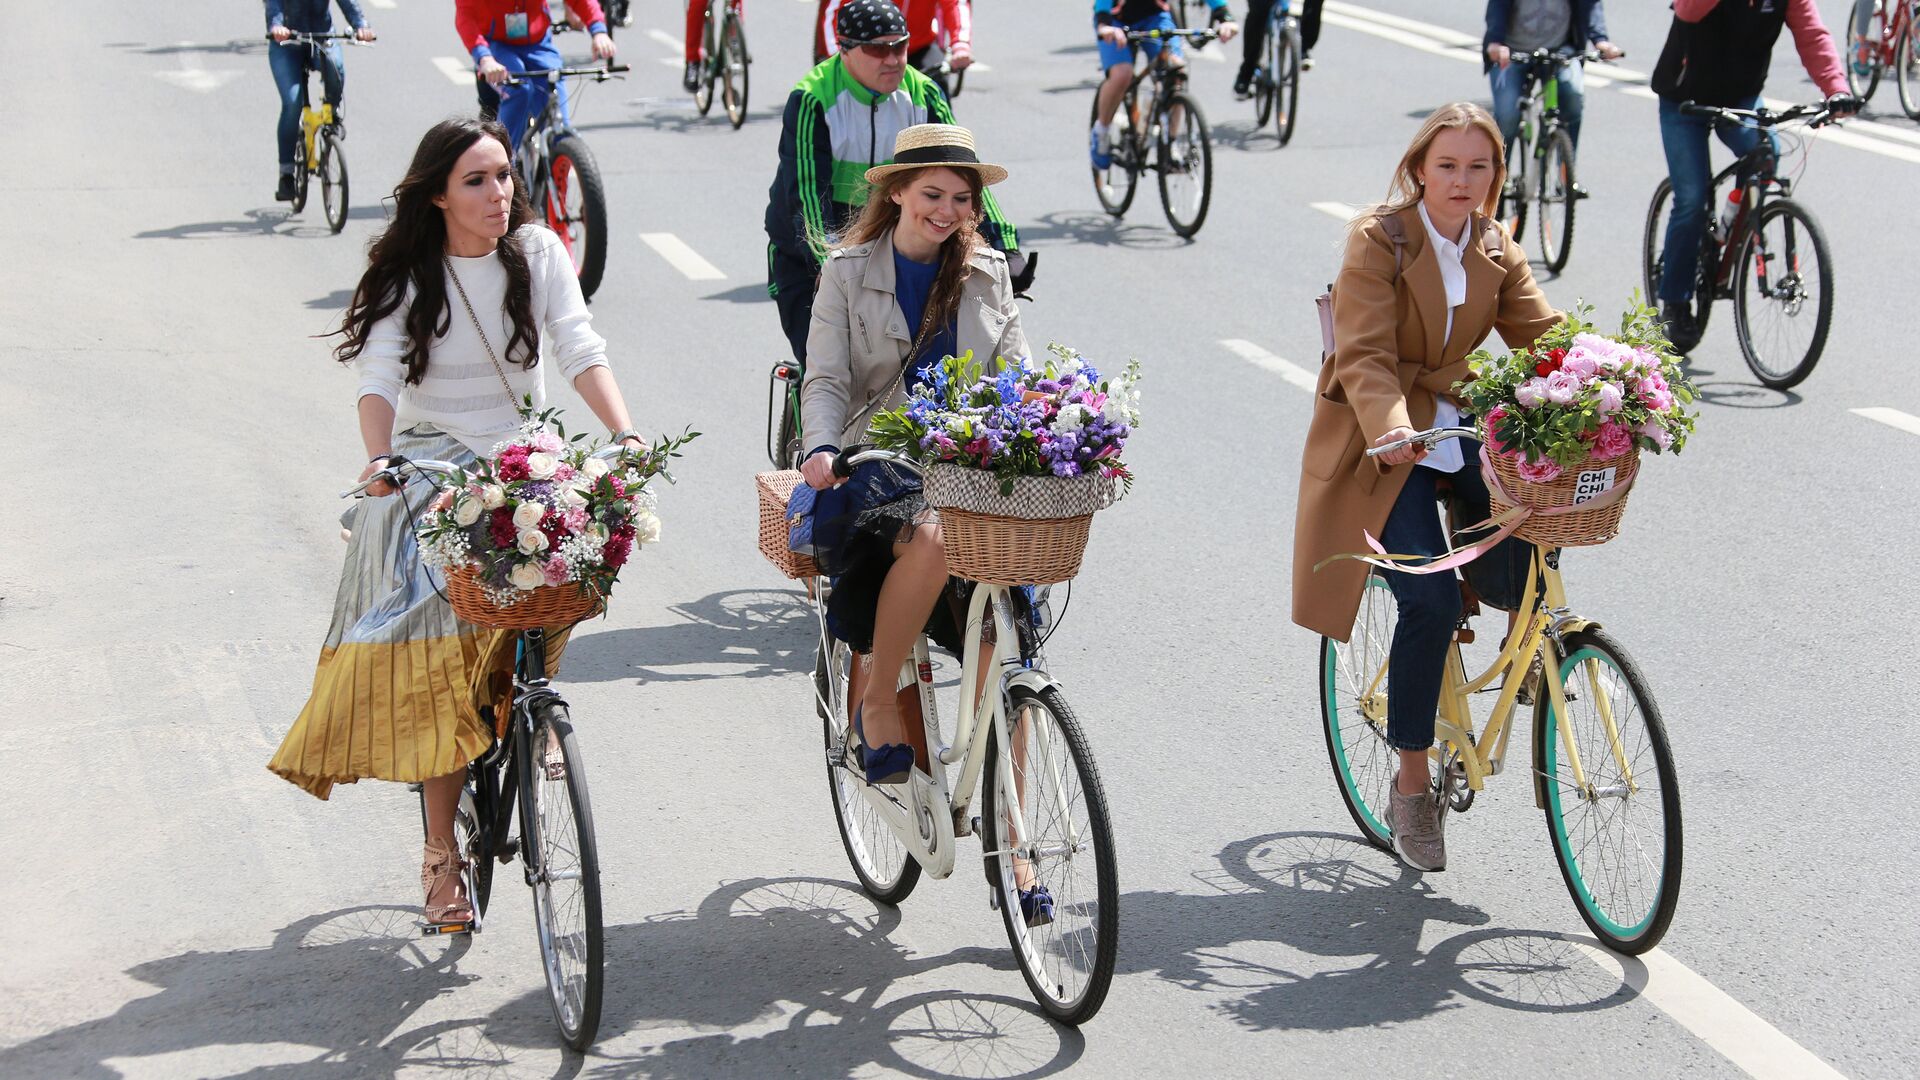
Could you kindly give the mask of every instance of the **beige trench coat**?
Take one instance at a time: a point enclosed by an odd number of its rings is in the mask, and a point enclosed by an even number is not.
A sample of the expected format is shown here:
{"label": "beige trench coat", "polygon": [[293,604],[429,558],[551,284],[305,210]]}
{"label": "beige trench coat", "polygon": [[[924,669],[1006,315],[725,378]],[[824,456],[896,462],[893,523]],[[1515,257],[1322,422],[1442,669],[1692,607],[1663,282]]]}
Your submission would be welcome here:
{"label": "beige trench coat", "polygon": [[1298,625],[1343,642],[1349,637],[1369,567],[1344,559],[1314,572],[1314,565],[1335,554],[1364,550],[1363,532],[1379,536],[1412,466],[1383,466],[1362,454],[1373,441],[1399,425],[1421,430],[1433,424],[1439,395],[1470,375],[1464,358],[1494,329],[1510,347],[1525,347],[1561,320],[1533,279],[1524,253],[1497,225],[1476,213],[1463,261],[1467,276],[1466,300],[1455,310],[1451,335],[1446,335],[1447,297],[1439,265],[1416,207],[1399,213],[1406,240],[1396,281],[1394,245],[1378,222],[1370,222],[1350,235],[1334,290],[1335,354],[1322,364],[1315,407],[1304,450],[1295,527],[1292,615]]}
{"label": "beige trench coat", "polygon": [[[895,296],[894,252],[890,232],[867,244],[834,251],[822,268],[808,337],[806,372],[801,391],[802,428],[808,449],[829,443],[844,447],[864,441],[872,415],[903,403],[908,392],[901,375],[914,337]],[[957,315],[957,348],[984,363],[1003,356],[1016,362],[1030,353],[1020,322],[1004,254],[983,245],[971,258]]]}

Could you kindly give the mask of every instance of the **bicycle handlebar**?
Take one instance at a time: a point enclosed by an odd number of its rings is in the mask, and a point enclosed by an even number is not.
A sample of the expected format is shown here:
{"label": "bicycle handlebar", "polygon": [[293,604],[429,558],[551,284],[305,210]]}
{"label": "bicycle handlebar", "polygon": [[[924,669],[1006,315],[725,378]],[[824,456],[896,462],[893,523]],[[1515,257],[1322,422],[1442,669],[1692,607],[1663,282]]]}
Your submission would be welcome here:
{"label": "bicycle handlebar", "polygon": [[276,41],[271,34],[265,35],[265,40],[281,45],[310,44],[336,40],[354,42],[365,45],[372,45],[374,42],[360,42],[355,30],[321,33],[292,31],[289,37],[283,41]]}
{"label": "bicycle handlebar", "polygon": [[925,475],[925,467],[919,462],[900,452],[869,447],[856,446],[835,455],[832,465],[834,476],[842,481],[850,478],[853,467],[872,461],[886,461],[903,465],[920,477]]}
{"label": "bicycle handlebar", "polygon": [[1767,128],[1806,119],[1811,127],[1820,127],[1838,120],[1827,103],[1793,105],[1784,110],[1773,110],[1763,107],[1751,110],[1728,108],[1701,104],[1689,101],[1679,104],[1679,110],[1683,115],[1704,116],[1729,120],[1761,128]]}
{"label": "bicycle handlebar", "polygon": [[[362,495],[369,486],[377,481],[384,481],[395,487],[400,487],[406,475],[429,475],[445,477],[461,471],[463,467],[451,462],[434,459],[412,459],[396,454],[389,457],[387,465],[354,487],[340,494],[343,499]],[[616,443],[597,450],[590,457],[603,460],[610,460],[628,451],[623,445]]]}
{"label": "bicycle handlebar", "polygon": [[509,75],[505,82],[509,85],[516,85],[535,77],[541,78],[550,83],[566,77],[591,77],[597,82],[602,82],[630,71],[630,64],[611,65],[601,68],[571,68],[536,70],[529,70]]}
{"label": "bicycle handlebar", "polygon": [[1369,448],[1365,452],[1365,457],[1373,458],[1418,444],[1430,450],[1442,442],[1460,438],[1478,438],[1477,429],[1466,427],[1432,428],[1418,433],[1409,438],[1381,446]]}
{"label": "bicycle handlebar", "polygon": [[1150,40],[1157,40],[1175,38],[1184,38],[1195,41],[1196,45],[1202,45],[1219,37],[1218,31],[1210,28],[1180,29],[1168,30],[1160,29],[1140,31],[1129,30],[1126,35],[1128,42],[1135,43]]}
{"label": "bicycle handlebar", "polygon": [[1515,53],[1509,56],[1509,63],[1526,67],[1551,67],[1555,68],[1571,66],[1575,62],[1612,63],[1626,55],[1623,51],[1619,57],[1609,58],[1601,56],[1597,51],[1589,50],[1577,53],[1562,53],[1544,47],[1525,53]]}

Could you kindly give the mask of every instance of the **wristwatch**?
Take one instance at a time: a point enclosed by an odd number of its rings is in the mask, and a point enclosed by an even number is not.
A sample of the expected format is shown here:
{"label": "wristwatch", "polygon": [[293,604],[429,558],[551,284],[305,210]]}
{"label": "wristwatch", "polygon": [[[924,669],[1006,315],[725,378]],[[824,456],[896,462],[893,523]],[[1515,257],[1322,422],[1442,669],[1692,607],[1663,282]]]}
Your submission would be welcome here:
{"label": "wristwatch", "polygon": [[644,438],[635,430],[631,428],[627,428],[615,433],[611,436],[611,441],[617,444],[629,438],[635,439],[644,443]]}

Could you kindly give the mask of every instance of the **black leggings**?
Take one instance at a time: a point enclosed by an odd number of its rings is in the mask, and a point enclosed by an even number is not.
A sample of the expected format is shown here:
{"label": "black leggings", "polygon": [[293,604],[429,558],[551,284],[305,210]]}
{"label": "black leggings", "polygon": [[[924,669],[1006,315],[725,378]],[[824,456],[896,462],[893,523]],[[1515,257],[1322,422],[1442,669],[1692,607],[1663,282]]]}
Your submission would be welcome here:
{"label": "black leggings", "polygon": [[[1243,28],[1243,58],[1239,78],[1250,79],[1254,71],[1259,65],[1265,45],[1265,37],[1275,0],[1250,0],[1247,21]],[[1320,34],[1321,12],[1324,0],[1301,0],[1300,9],[1303,50],[1309,54],[1315,47]]]}

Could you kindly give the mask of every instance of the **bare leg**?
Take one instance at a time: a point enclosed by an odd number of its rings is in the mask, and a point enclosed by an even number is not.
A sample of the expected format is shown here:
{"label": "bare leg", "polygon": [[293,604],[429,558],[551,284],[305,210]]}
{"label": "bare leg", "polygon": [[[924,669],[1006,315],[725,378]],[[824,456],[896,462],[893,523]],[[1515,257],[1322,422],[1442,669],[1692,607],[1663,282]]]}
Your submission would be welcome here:
{"label": "bare leg", "polygon": [[1132,64],[1117,64],[1108,70],[1106,78],[1098,92],[1099,119],[1101,124],[1110,124],[1125,93],[1133,78],[1134,70]]}
{"label": "bare leg", "polygon": [[1403,795],[1415,795],[1429,790],[1431,782],[1429,767],[1429,749],[1407,750],[1398,750],[1400,764],[1395,788]]}
{"label": "bare leg", "polygon": [[[463,770],[423,781],[422,787],[429,845],[454,849],[453,820],[465,774]],[[464,898],[461,894],[463,883],[457,875],[441,878],[432,893],[426,897],[426,906],[435,909],[462,902]]]}
{"label": "bare leg", "polygon": [[916,526],[911,541],[893,544],[895,560],[883,583],[876,612],[871,671],[862,695],[862,722],[865,746],[872,747],[907,742],[895,694],[897,675],[947,581],[944,548],[937,523],[924,523]]}

